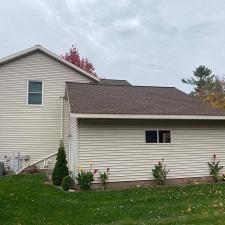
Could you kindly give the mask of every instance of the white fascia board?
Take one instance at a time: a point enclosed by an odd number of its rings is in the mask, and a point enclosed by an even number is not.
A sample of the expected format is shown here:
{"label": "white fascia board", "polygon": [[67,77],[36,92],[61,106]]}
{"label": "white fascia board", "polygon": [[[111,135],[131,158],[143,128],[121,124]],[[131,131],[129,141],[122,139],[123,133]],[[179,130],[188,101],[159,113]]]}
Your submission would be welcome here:
{"label": "white fascia board", "polygon": [[61,63],[66,65],[73,69],[90,78],[96,81],[100,81],[100,79],[99,78],[94,76],[94,75],[88,73],[80,68],[69,62],[64,59],[56,54],[43,47],[39,45],[35,45],[37,46],[32,47],[14,54],[11,55],[0,59],[0,65],[16,59],[31,53],[37,50],[39,50],[43,52]]}
{"label": "white fascia board", "polygon": [[71,113],[71,117],[81,118],[85,118],[108,119],[167,119],[193,120],[225,120],[225,116],[216,116],[198,115],[141,115],[123,114],[89,114],[75,113]]}

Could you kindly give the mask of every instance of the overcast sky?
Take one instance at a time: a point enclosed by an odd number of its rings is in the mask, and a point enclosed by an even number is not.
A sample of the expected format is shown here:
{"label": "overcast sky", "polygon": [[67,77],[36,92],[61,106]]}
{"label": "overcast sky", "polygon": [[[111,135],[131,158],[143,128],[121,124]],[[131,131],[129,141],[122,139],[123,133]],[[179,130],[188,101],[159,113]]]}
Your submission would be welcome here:
{"label": "overcast sky", "polygon": [[99,76],[107,78],[126,79],[133,84],[142,85],[175,86],[187,92],[191,89],[186,85],[181,83],[181,78],[190,76],[194,68],[201,64],[206,65],[219,75],[225,74],[225,0],[219,0],[119,0],[6,0],[0,0],[0,58],[30,47],[39,44],[60,55],[67,51],[72,44],[77,45],[82,56],[88,57],[93,63]]}

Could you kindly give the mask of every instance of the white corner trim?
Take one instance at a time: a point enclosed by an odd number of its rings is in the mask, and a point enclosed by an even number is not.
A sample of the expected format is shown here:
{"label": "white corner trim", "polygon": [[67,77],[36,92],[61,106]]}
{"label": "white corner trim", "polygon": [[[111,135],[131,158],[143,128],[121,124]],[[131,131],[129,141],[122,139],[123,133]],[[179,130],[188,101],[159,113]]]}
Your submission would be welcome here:
{"label": "white corner trim", "polygon": [[35,46],[24,50],[6,57],[0,59],[0,65],[16,59],[20,57],[24,56],[33,52],[37,50],[39,50],[43,52],[61,63],[68,66],[73,69],[92,79],[96,81],[100,81],[100,79],[78,67],[71,63],[65,60],[56,54],[43,47],[39,45],[35,45]]}
{"label": "white corner trim", "polygon": [[71,122],[70,123],[70,150],[69,148],[70,154],[70,171],[72,171],[72,175],[75,176],[77,176],[78,172],[79,154],[79,126],[78,121],[76,117],[73,117]]}
{"label": "white corner trim", "polygon": [[142,115],[124,114],[91,114],[75,113],[71,113],[71,117],[82,118],[87,118],[112,119],[167,119],[193,120],[225,120],[225,116],[216,116],[198,115]]}
{"label": "white corner trim", "polygon": [[67,99],[67,105],[68,103],[70,118],[71,116],[71,110],[69,98],[68,93],[67,86],[65,83],[65,96]]}
{"label": "white corner trim", "polygon": [[75,154],[75,158],[74,173],[75,177],[77,177],[79,172],[79,150],[80,152],[79,144],[79,140],[80,142],[79,137],[79,131],[80,133],[79,128],[79,122],[77,118],[76,121],[76,145]]}

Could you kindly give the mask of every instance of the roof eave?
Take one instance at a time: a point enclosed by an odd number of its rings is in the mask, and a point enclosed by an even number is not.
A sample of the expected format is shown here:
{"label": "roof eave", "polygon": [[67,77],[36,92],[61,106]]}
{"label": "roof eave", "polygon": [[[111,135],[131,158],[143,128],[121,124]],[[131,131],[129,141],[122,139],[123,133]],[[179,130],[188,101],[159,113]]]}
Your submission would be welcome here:
{"label": "roof eave", "polygon": [[219,116],[201,115],[145,115],[127,114],[94,114],[76,113],[71,113],[72,118],[73,117],[80,118],[107,119],[167,119],[186,120],[225,120],[225,116]]}

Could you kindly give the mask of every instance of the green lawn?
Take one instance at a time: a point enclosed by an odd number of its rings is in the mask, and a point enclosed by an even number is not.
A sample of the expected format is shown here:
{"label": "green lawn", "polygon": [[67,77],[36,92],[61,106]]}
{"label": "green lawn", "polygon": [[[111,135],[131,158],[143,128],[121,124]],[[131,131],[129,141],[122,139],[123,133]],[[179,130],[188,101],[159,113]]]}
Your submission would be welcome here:
{"label": "green lawn", "polygon": [[82,224],[115,224],[119,225],[170,224],[211,224],[216,225],[221,224],[225,224],[225,184],[199,185],[195,185],[171,187],[165,187],[141,189],[132,189],[120,191],[67,193],[53,187],[44,184],[44,174],[36,174],[34,175],[20,175],[0,178],[0,224],[9,225],[46,225],[73,224],[77,225]]}

